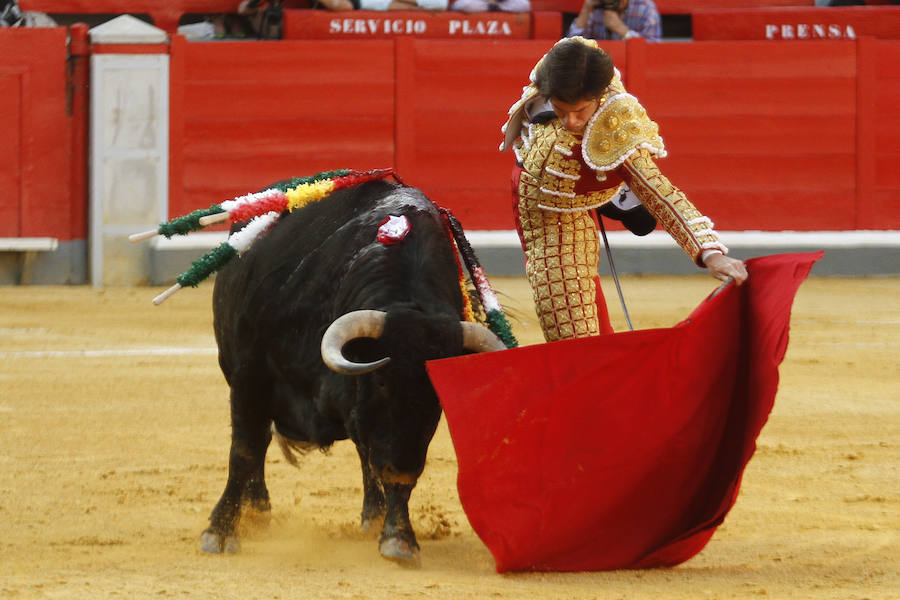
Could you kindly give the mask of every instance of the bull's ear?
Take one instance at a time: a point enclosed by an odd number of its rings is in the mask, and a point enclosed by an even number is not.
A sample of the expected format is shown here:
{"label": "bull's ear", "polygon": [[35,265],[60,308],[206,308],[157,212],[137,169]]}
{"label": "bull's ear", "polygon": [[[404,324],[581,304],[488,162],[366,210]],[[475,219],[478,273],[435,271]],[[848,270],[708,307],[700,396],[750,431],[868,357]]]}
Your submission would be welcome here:
{"label": "bull's ear", "polygon": [[363,337],[376,338],[380,337],[383,331],[386,315],[384,311],[368,310],[358,310],[343,315],[331,323],[323,335],[320,350],[323,361],[330,369],[336,372],[349,375],[361,375],[375,370],[390,361],[390,357],[386,357],[373,362],[363,363],[352,362],[343,355],[343,346],[351,340]]}
{"label": "bull's ear", "polygon": [[464,321],[460,321],[463,335],[463,345],[464,349],[474,352],[487,352],[501,350],[505,350],[506,346],[496,335],[484,326],[475,323]]}

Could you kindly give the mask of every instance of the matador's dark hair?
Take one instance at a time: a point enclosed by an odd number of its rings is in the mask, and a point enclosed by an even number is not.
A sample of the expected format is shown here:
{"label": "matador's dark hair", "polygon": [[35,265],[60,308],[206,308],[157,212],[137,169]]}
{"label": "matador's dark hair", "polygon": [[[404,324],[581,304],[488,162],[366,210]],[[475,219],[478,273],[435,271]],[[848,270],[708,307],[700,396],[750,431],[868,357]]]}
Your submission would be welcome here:
{"label": "matador's dark hair", "polygon": [[548,98],[553,97],[567,103],[574,103],[584,99],[600,97],[612,79],[614,70],[612,60],[606,52],[574,39],[559,41],[547,54],[536,70],[536,85],[540,94]]}

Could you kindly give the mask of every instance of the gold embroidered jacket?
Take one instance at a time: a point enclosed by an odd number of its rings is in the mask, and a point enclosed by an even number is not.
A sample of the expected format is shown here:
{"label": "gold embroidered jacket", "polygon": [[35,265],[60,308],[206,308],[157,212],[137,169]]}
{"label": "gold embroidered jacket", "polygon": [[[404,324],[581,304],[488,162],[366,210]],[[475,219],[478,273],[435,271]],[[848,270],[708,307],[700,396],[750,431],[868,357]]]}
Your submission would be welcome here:
{"label": "gold embroidered jacket", "polygon": [[[648,210],[694,261],[701,266],[704,250],[728,251],[714,230],[712,221],[700,213],[680,190],[661,173],[654,161],[655,157],[666,157],[666,151],[656,123],[650,120],[637,98],[627,93],[617,70],[612,81],[599,100],[599,106],[581,135],[568,132],[558,118],[536,123],[530,119],[548,100],[539,96],[533,83],[525,88],[521,99],[511,107],[509,120],[503,127],[504,139],[500,150],[512,148],[523,170],[520,181],[520,200],[535,208],[558,212],[582,211],[600,207],[614,198],[623,182],[627,184]],[[595,41],[580,39],[584,43],[596,45]]]}

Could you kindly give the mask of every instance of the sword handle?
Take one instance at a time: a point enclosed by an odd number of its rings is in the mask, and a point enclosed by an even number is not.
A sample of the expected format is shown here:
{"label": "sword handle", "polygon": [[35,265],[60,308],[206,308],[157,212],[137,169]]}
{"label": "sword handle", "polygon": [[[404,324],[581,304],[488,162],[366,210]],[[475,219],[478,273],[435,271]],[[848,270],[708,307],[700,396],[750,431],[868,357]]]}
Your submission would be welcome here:
{"label": "sword handle", "polygon": [[729,285],[735,281],[730,275],[724,281],[717,289],[713,291],[707,299],[707,301],[712,299],[724,290]]}

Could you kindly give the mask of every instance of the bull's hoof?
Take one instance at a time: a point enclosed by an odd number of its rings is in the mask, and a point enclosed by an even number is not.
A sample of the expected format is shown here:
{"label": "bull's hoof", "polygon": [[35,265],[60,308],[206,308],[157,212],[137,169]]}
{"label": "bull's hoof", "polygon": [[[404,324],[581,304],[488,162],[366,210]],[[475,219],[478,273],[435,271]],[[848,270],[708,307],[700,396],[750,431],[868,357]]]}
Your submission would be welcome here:
{"label": "bull's hoof", "polygon": [[387,559],[395,562],[401,566],[408,568],[417,568],[421,567],[420,553],[419,548],[400,538],[393,537],[382,540],[379,545],[379,550],[382,556]]}
{"label": "bull's hoof", "polygon": [[201,548],[204,552],[212,554],[236,554],[240,552],[240,542],[237,536],[225,536],[208,529],[201,535]]}

